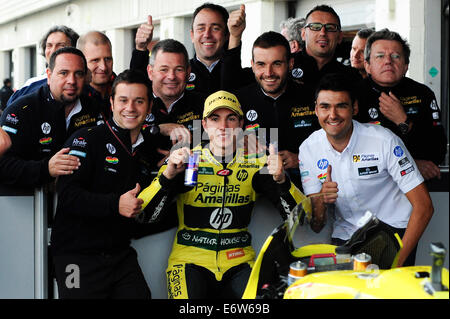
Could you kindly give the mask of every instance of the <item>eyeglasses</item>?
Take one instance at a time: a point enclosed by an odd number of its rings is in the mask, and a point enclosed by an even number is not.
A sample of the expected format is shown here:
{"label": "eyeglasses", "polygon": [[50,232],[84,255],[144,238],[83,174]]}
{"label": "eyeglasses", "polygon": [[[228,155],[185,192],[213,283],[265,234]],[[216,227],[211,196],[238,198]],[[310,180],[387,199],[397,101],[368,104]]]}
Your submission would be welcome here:
{"label": "eyeglasses", "polygon": [[318,23],[310,23],[306,25],[305,28],[309,28],[313,31],[320,31],[324,27],[327,32],[336,32],[340,30],[340,28],[338,25],[330,23],[326,24]]}

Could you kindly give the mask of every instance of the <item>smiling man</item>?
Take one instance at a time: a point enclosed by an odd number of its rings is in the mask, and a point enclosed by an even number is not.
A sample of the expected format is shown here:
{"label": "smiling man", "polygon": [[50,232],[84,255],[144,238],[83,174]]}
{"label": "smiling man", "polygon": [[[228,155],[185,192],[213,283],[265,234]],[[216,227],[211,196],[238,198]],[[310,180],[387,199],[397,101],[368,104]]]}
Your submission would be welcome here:
{"label": "smiling man", "polygon": [[53,180],[53,178],[61,175],[70,174],[79,167],[79,162],[77,158],[67,154],[68,148],[61,149],[66,138],[76,130],[83,127],[96,125],[100,117],[100,111],[97,106],[81,94],[87,70],[86,61],[81,51],[72,47],[66,47],[57,50],[50,57],[47,72],[47,83],[34,92],[24,96],[15,101],[2,115],[0,122],[4,131],[10,135],[12,146],[2,158],[0,168],[0,182],[11,185],[37,187]]}
{"label": "smiling man", "polygon": [[[201,127],[200,123],[202,111],[202,106],[206,97],[205,95],[197,92],[189,91],[185,89],[190,72],[190,68],[187,51],[183,44],[178,41],[171,39],[167,39],[158,42],[152,49],[151,57],[147,70],[148,76],[152,83],[153,93],[155,97],[152,113],[148,118],[147,124],[158,126],[166,137],[161,137],[161,143],[159,147],[163,155],[167,155],[172,146],[175,139],[188,141],[197,131],[201,139]],[[185,136],[180,139],[179,136]]]}
{"label": "smiling man", "polygon": [[110,40],[103,32],[97,31],[90,31],[79,38],[77,42],[77,48],[82,51],[86,58],[89,71],[89,77],[90,81],[85,86],[82,93],[93,99],[99,104],[106,119],[109,118],[111,109],[110,100],[112,85],[114,78],[113,67],[112,46]]}
{"label": "smiling man", "polygon": [[314,113],[313,90],[301,84],[296,83],[289,77],[293,64],[293,60],[288,41],[280,34],[276,32],[266,32],[257,38],[253,45],[251,62],[255,83],[238,90],[236,93],[241,103],[244,115],[244,129],[249,133],[255,132],[262,138],[261,142],[267,145],[271,139],[277,140],[279,152],[283,161],[284,169],[289,172],[292,182],[301,187],[298,169],[298,148],[303,140],[307,138],[311,133],[320,128]]}
{"label": "smiling man", "polygon": [[[241,25],[245,25],[245,9],[244,5],[229,14],[225,8],[219,5],[211,3],[204,3],[195,9],[193,15],[190,33],[191,40],[195,51],[195,56],[189,60],[190,68],[186,90],[201,92],[206,94],[210,94],[225,87],[223,79],[223,57],[227,48],[230,32],[242,33]],[[149,15],[146,22],[138,28],[135,39],[136,46],[132,54],[132,58],[130,64],[130,69],[144,69],[148,62],[149,56],[149,46],[151,50],[154,26],[153,23],[153,17]]]}
{"label": "smiling man", "polygon": [[270,147],[270,155],[246,160],[244,150],[235,144],[242,130],[243,114],[236,96],[226,91],[219,91],[206,98],[202,124],[209,137],[206,142],[196,146],[192,151],[200,154],[197,184],[192,187],[184,186],[185,164],[190,150],[186,147],[173,152],[160,170],[156,179],[138,196],[144,200],[143,206],[147,209],[137,218],[144,223],[153,223],[169,213],[168,208],[172,200],[176,198],[179,226],[170,257],[167,272],[168,294],[170,298],[241,298],[248,280],[254,260],[255,254],[251,244],[251,237],[247,230],[257,193],[268,197],[284,218],[304,197],[284,173],[280,157]]}
{"label": "smiling man", "polygon": [[305,50],[294,55],[294,65],[292,71],[293,78],[297,81],[315,87],[320,79],[326,74],[331,73],[341,73],[354,77],[354,82],[361,79],[359,73],[355,70],[338,62],[335,57],[335,52],[337,47],[342,41],[343,35],[341,29],[341,22],[339,16],[332,7],[325,5],[320,5],[315,7],[306,15],[306,20],[302,32],[302,38],[305,43]]}
{"label": "smiling man", "polygon": [[[136,198],[141,187],[146,187],[151,181],[151,173],[156,167],[155,147],[149,139],[140,132],[146,116],[151,112],[152,96],[150,83],[144,74],[127,70],[120,74],[114,82],[111,95],[112,117],[103,124],[91,129],[79,130],[67,140],[66,147],[70,148],[70,155],[77,157],[81,163],[80,169],[70,175],[59,179],[57,183],[58,203],[52,232],[51,247],[54,258],[55,270],[60,298],[107,299],[127,298],[140,299],[150,298],[150,291],[137,261],[135,250],[130,247],[130,239],[136,236],[141,236],[145,231],[144,227],[134,221],[134,216],[141,211],[142,200]],[[73,287],[67,284],[69,275],[66,271],[68,265],[77,265],[79,269],[79,287]]]}
{"label": "smiling man", "polygon": [[[45,59],[47,67],[52,54],[57,50],[64,47],[75,47],[77,41],[80,36],[72,29],[63,25],[58,25],[50,28],[40,41],[39,45],[41,49],[41,54]],[[47,77],[45,73],[44,74],[28,79],[23,86],[23,87],[15,91],[13,95],[8,99],[7,107],[20,97],[31,93],[47,83]]]}
{"label": "smiling man", "polygon": [[383,127],[370,124],[362,124],[352,119],[358,112],[358,103],[354,89],[350,81],[344,76],[337,74],[325,75],[319,83],[316,93],[316,106],[315,111],[322,129],[315,132],[301,144],[299,151],[299,165],[301,172],[303,188],[306,195],[322,193],[323,197],[316,197],[313,201],[315,209],[312,226],[317,233],[323,228],[327,219],[327,205],[335,204],[335,220],[333,225],[332,244],[341,245],[351,237],[358,228],[358,220],[368,211],[375,215],[378,219],[387,224],[402,238],[403,246],[398,261],[399,266],[407,266],[414,265],[417,244],[433,213],[433,207],[428,191],[412,157],[399,137]]}
{"label": "smiling man", "polygon": [[387,29],[383,29],[372,34],[367,40],[365,55],[365,68],[369,76],[363,83],[362,93],[360,101],[360,121],[376,123],[388,128],[401,138],[410,152],[423,176],[427,180],[433,178],[440,178],[440,170],[438,166],[443,162],[447,149],[447,140],[442,122],[441,113],[435,95],[431,89],[424,85],[405,76],[409,66],[410,49],[408,43],[397,33]]}

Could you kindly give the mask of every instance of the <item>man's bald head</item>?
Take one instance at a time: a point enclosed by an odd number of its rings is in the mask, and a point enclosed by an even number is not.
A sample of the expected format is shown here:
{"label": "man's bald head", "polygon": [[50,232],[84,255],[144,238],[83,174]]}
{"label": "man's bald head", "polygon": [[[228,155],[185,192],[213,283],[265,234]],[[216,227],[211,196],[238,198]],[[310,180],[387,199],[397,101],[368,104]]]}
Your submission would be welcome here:
{"label": "man's bald head", "polygon": [[91,74],[91,78],[90,85],[95,89],[103,94],[108,93],[112,83],[113,66],[112,49],[111,43],[108,37],[103,32],[95,31],[90,31],[79,38],[77,42],[77,48],[81,50],[86,57],[88,68]]}

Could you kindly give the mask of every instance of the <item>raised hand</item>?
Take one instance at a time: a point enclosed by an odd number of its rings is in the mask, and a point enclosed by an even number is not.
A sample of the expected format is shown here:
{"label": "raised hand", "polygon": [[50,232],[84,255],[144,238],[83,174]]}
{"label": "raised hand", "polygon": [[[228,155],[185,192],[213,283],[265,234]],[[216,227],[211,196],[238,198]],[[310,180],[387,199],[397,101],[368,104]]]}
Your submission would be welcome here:
{"label": "raised hand", "polygon": [[283,162],[281,157],[276,150],[274,145],[270,143],[269,148],[269,153],[268,160],[267,160],[269,175],[270,173],[273,177],[274,181],[280,184],[284,183],[285,179],[285,175],[283,167]]}
{"label": "raised hand", "polygon": [[172,151],[168,159],[167,168],[164,170],[163,175],[168,179],[172,179],[177,175],[185,170],[185,163],[187,163],[188,157],[190,152],[189,148],[185,147]]}
{"label": "raised hand", "polygon": [[136,35],[135,40],[136,49],[142,51],[149,50],[148,46],[151,42],[153,37],[153,33],[154,27],[152,21],[152,16],[148,15],[147,19],[147,23],[141,24],[137,31]]}
{"label": "raised hand", "polygon": [[241,38],[246,26],[246,22],[245,5],[242,4],[239,9],[234,11],[230,13],[229,18],[227,22],[227,26],[229,30],[230,35],[229,44],[229,49],[237,47],[240,43]]}
{"label": "raised hand", "polygon": [[338,186],[336,182],[333,182],[331,177],[332,169],[331,165],[329,165],[327,169],[327,176],[324,183],[323,182],[321,193],[324,193],[323,197],[324,203],[328,204],[332,204],[336,202],[338,196],[337,191],[338,193]]}

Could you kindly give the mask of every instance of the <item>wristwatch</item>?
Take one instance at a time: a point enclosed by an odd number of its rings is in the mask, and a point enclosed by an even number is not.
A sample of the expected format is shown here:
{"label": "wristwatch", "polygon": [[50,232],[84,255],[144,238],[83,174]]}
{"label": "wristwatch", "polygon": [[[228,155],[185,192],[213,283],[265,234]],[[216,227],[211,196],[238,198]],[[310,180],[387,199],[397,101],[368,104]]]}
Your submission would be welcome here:
{"label": "wristwatch", "polygon": [[409,129],[410,118],[409,120],[408,116],[405,121],[405,122],[400,123],[397,125],[400,131],[403,135],[406,135],[408,133]]}

